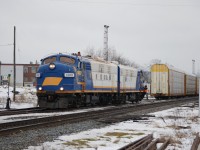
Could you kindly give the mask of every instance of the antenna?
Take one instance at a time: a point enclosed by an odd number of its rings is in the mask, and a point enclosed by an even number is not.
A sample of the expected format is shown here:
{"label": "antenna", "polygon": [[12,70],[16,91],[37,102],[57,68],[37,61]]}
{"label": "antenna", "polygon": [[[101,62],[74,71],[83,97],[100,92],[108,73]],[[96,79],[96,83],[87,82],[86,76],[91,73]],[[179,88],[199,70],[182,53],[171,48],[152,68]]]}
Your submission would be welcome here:
{"label": "antenna", "polygon": [[108,25],[104,25],[104,50],[106,53],[106,60],[109,61],[109,57],[108,46],[108,30],[109,26]]}

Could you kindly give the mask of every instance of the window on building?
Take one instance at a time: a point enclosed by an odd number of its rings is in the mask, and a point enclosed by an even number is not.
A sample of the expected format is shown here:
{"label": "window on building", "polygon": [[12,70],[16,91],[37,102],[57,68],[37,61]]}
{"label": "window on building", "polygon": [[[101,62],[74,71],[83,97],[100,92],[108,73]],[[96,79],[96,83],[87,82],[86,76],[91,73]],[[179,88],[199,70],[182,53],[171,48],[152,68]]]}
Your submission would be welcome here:
{"label": "window on building", "polygon": [[32,81],[30,82],[36,82],[36,78],[35,77],[31,77],[31,79]]}
{"label": "window on building", "polygon": [[26,77],[24,77],[24,82],[28,82],[28,78]]}
{"label": "window on building", "polygon": [[33,66],[31,69],[32,74],[33,73],[36,73],[36,67]]}
{"label": "window on building", "polygon": [[30,73],[32,69],[32,67],[28,67],[28,72]]}
{"label": "window on building", "polygon": [[24,69],[24,73],[28,73],[28,67],[25,66]]}

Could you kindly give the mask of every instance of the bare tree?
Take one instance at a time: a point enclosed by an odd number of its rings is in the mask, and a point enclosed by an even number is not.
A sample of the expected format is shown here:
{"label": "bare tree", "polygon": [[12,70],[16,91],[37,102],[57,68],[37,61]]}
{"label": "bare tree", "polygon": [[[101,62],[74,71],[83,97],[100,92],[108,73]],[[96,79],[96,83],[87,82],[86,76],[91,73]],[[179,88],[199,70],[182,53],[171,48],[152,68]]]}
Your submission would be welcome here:
{"label": "bare tree", "polygon": [[163,62],[159,59],[153,59],[150,61],[150,65],[157,64],[159,64]]}
{"label": "bare tree", "polygon": [[95,52],[95,48],[93,47],[87,47],[86,51],[85,49],[85,54],[87,55],[100,57],[104,59],[105,61],[108,57],[108,54],[111,61],[116,61],[120,64],[125,65],[132,67],[137,68],[140,66],[138,65],[133,61],[126,58],[121,54],[118,54],[115,48],[116,47],[110,47],[109,46],[108,51],[103,50],[105,49],[100,49],[96,51]]}
{"label": "bare tree", "polygon": [[86,56],[87,55],[94,56],[95,54],[95,48],[93,47],[87,47],[85,51]]}

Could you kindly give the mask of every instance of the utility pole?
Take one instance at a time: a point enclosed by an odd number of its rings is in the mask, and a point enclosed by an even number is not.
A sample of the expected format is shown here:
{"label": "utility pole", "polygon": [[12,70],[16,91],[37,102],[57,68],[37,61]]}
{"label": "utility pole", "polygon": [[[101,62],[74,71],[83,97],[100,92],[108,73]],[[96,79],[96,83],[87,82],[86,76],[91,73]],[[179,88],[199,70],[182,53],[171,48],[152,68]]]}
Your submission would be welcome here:
{"label": "utility pole", "polygon": [[14,57],[13,61],[14,65],[14,70],[13,68],[14,72],[14,77],[13,75],[14,79],[13,90],[13,101],[15,101],[15,97],[16,85],[16,61],[15,57],[16,57],[15,51],[16,47],[16,43],[15,39],[16,33],[16,28],[14,25],[14,54],[13,59]]}
{"label": "utility pole", "polygon": [[[200,77],[198,75],[199,85],[199,118],[200,116]],[[197,84],[197,86],[198,86],[198,85]]]}
{"label": "utility pole", "polygon": [[108,25],[104,25],[104,50],[106,53],[106,60],[109,61],[110,60],[109,57],[108,42],[108,30],[109,26]]}

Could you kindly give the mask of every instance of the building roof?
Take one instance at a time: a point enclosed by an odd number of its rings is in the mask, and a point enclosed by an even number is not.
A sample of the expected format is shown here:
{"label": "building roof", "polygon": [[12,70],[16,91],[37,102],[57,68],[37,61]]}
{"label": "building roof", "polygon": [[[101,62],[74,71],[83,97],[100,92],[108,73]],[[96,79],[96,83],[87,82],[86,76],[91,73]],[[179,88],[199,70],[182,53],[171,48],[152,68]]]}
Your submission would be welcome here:
{"label": "building roof", "polygon": [[[39,66],[39,64],[16,64],[16,66]],[[11,66],[15,65],[13,64],[7,63],[9,64],[5,63],[1,63],[0,65]]]}

